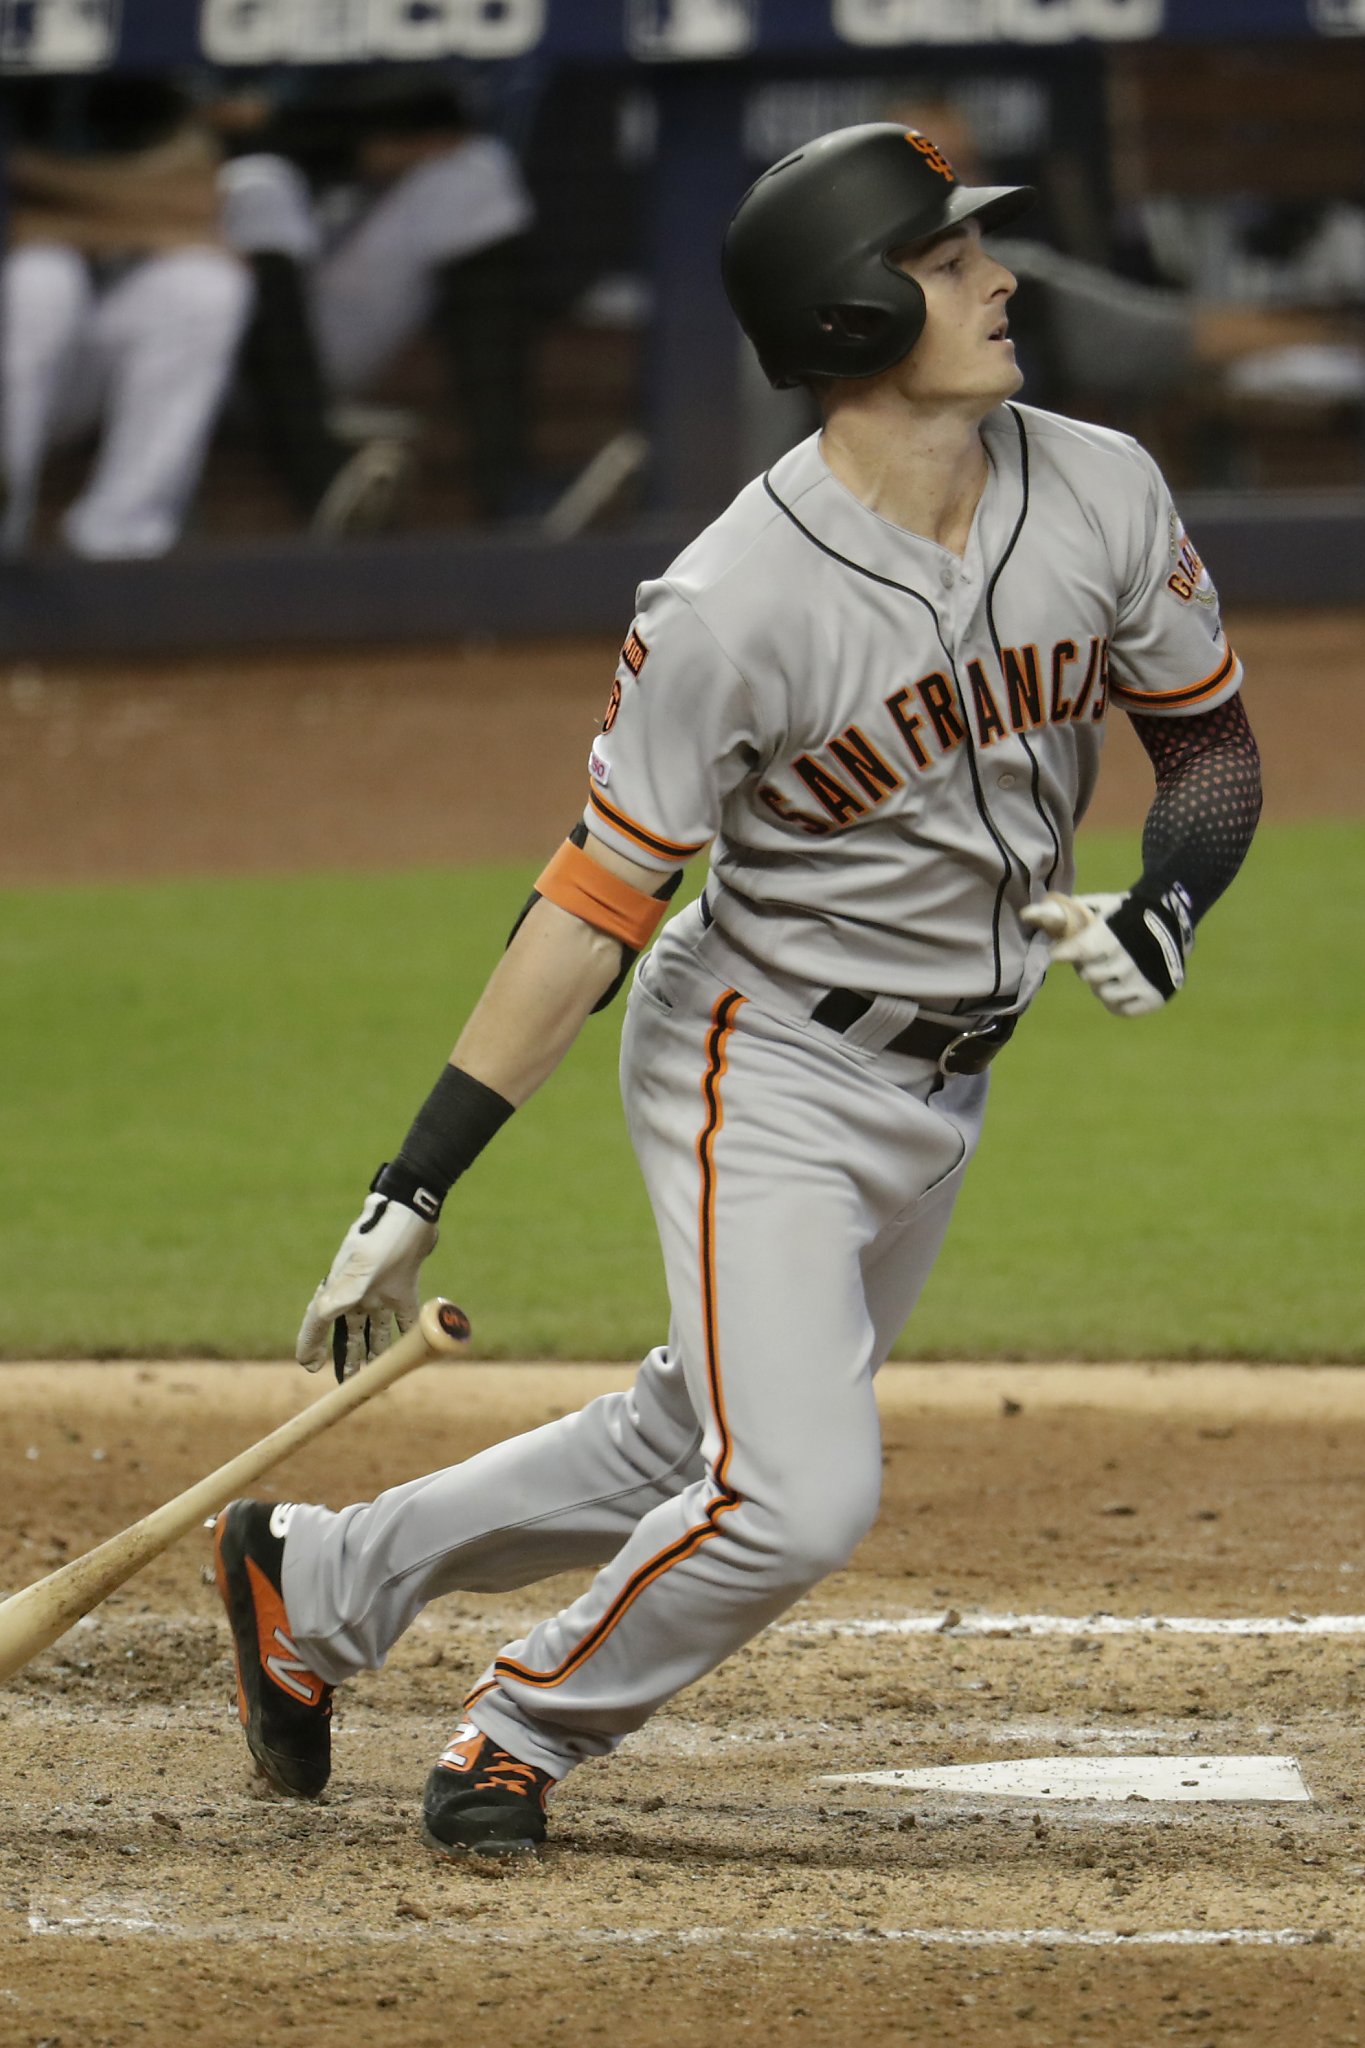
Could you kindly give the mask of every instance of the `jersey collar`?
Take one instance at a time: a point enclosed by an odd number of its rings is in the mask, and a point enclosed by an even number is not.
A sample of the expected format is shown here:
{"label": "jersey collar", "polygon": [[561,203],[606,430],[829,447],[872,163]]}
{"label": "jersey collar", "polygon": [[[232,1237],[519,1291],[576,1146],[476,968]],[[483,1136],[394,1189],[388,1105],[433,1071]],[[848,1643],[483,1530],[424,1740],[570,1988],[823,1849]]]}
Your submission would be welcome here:
{"label": "jersey collar", "polygon": [[1003,405],[987,416],[981,428],[989,467],[964,559],[929,539],[900,528],[867,507],[832,474],[819,450],[819,432],[802,441],[776,462],[765,479],[769,495],[813,544],[877,580],[906,586],[936,605],[944,596],[944,572],[951,569],[950,588],[964,568],[979,573],[1000,557],[1010,542],[1024,502],[1019,432],[1013,409]]}

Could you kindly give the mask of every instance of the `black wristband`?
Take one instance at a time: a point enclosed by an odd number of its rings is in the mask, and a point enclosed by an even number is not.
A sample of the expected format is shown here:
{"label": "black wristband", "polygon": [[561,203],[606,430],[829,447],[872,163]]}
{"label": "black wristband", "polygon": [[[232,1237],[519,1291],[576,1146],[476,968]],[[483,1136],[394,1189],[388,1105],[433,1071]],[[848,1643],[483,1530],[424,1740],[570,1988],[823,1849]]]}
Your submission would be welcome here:
{"label": "black wristband", "polygon": [[449,1189],[513,1113],[514,1104],[458,1067],[447,1065],[418,1113],[395,1159],[379,1169],[371,1190],[391,1196],[434,1222]]}

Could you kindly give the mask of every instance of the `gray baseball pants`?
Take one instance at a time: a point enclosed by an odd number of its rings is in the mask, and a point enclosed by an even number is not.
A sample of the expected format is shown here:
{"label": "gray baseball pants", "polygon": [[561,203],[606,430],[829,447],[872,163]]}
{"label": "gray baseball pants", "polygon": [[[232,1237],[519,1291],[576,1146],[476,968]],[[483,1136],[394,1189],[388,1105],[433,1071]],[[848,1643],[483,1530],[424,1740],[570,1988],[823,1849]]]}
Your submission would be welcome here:
{"label": "gray baseball pants", "polygon": [[632,1389],[341,1512],[301,1506],[288,1524],[282,1590],[299,1654],[329,1683],[376,1666],[425,1605],[446,1591],[512,1589],[571,1567],[598,1567],[585,1593],[503,1650],[470,1695],[469,1717],[517,1756],[562,1778],[581,1759],[607,1753],[673,1695],[717,1664],[848,1559],[878,1511],[881,1456],[873,1377],[910,1313],[938,1252],[984,1110],[986,1076],[944,1078],[927,1062],[879,1050],[913,1014],[913,1005],[877,1005],[856,1044],[808,1021],[819,993],[751,974],[744,994],[716,969],[734,965],[693,907],[673,921],[635,976],[622,1040],[622,1080],[627,1119],[660,1232],[672,1310],[668,1342],[646,1356]]}

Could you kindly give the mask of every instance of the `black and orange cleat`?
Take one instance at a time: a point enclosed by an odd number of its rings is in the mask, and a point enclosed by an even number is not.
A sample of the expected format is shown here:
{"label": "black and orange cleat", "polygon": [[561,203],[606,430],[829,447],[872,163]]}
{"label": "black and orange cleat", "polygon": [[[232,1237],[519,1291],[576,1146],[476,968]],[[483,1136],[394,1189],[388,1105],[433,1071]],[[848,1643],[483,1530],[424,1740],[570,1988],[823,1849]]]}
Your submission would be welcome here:
{"label": "black and orange cleat", "polygon": [[317,1798],[330,1777],[332,1689],[307,1668],[293,1641],[281,1589],[284,1540],[275,1523],[283,1508],[251,1500],[237,1500],[224,1509],[214,1524],[216,1583],[232,1629],[237,1679],[238,1709],[252,1756],[261,1772],[276,1789],[296,1797]]}
{"label": "black and orange cleat", "polygon": [[535,1853],[546,1838],[545,1806],[556,1781],[548,1772],[518,1760],[470,1722],[461,1725],[428,1776],[423,1799],[423,1837],[429,1847],[448,1857],[506,1858]]}

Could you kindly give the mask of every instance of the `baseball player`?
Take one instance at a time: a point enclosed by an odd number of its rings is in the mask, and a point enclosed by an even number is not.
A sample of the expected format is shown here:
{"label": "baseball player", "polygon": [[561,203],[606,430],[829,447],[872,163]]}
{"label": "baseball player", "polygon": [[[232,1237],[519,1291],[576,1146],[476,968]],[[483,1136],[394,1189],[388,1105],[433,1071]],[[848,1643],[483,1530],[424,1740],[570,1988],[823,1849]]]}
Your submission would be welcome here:
{"label": "baseball player", "polygon": [[[669,1286],[671,1325],[628,1391],[344,1511],[235,1502],[217,1523],[218,1579],[233,1627],[248,1744],[275,1785],[306,1797],[327,1782],[330,1689],[383,1657],[426,1603],[450,1589],[508,1590],[569,1567],[595,1567],[588,1590],[493,1659],[425,1786],[425,1839],[444,1854],[515,1855],[544,1839],[546,1796],[582,1759],[601,1755],[845,1562],[877,1513],[881,1450],[873,1380],[932,1268],[981,1125],[989,1075],[1053,958],[1073,962],[1105,1007],[1125,1018],[1157,1010],[1182,987],[1196,923],[1237,871],[1259,811],[1259,768],[1214,590],[1151,459],[1127,437],[1020,406],[1007,311],[1013,284],[982,234],[1025,208],[1026,190],[964,187],[929,139],[887,123],[828,134],[772,168],[740,202],[723,254],[730,299],[775,384],[811,384],[824,425],[752,484],[640,597],[590,764],[584,817],[553,857],[435,1087],[371,1192],[302,1322],[299,1360],[351,1372],[412,1316],[448,1189],[540,1083],[647,944],[686,861],[711,844],[705,895],[678,915],[633,972],[620,1064],[627,1120],[657,1220]],[[1140,875],[1125,894],[1073,896],[1073,840],[1115,708],[1132,716],[1157,770]]]}

